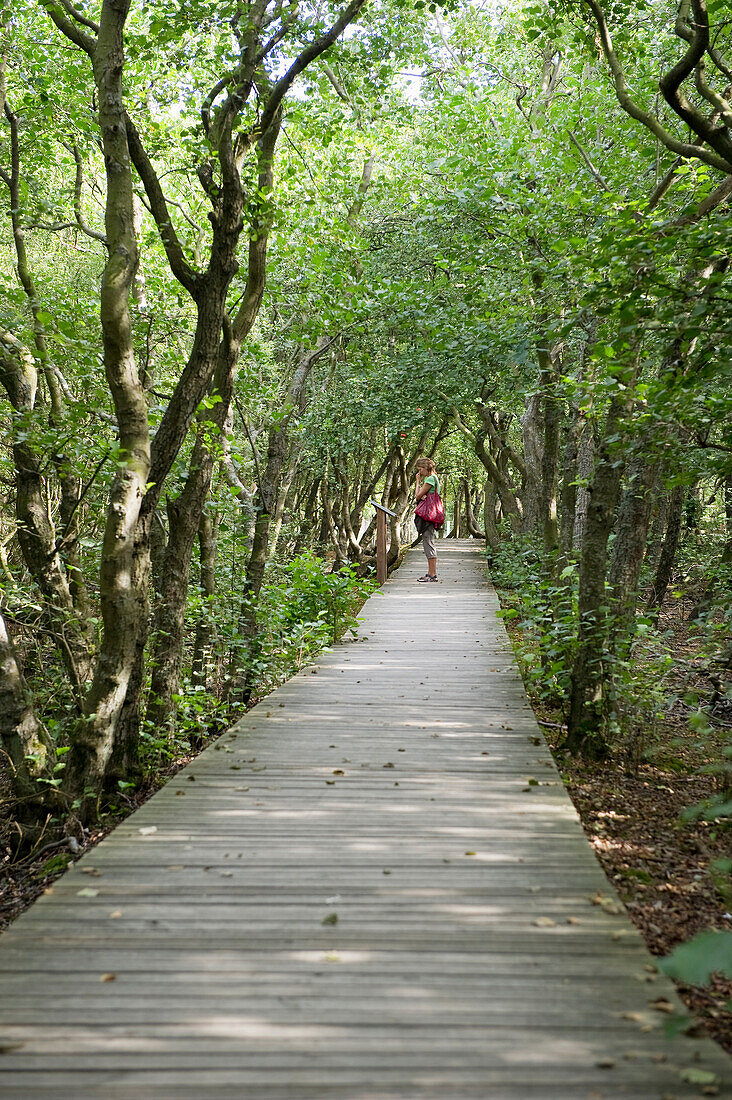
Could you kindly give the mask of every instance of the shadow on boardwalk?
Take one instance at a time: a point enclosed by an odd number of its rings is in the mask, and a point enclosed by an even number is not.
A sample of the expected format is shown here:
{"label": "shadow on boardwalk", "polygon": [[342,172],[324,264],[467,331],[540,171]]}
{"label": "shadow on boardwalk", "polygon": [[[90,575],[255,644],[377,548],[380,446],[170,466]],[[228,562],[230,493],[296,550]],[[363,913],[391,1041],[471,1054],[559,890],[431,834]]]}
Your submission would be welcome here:
{"label": "shadow on boardwalk", "polygon": [[[460,542],[440,545],[441,585],[418,586],[423,560],[416,551],[366,606],[360,641],[337,648],[267,698],[56,883],[0,940],[0,1097],[85,1098],[300,1100],[384,1100],[400,1098],[558,1100],[700,1096],[693,1074],[723,1075],[730,1063],[709,1041],[663,1039],[664,1019],[651,1002],[675,999],[623,912],[587,843],[525,698],[478,549]],[[600,891],[606,907],[589,900]]]}

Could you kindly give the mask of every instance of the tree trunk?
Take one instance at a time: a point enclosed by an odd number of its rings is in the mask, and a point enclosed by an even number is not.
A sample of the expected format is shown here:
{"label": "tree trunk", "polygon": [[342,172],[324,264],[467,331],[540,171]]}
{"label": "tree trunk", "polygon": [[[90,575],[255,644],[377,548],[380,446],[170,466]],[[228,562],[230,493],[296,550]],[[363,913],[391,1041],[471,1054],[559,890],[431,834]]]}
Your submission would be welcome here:
{"label": "tree trunk", "polygon": [[100,304],[105,373],[112,396],[119,430],[119,457],[111,492],[103,543],[100,576],[100,602],[103,628],[100,651],[82,722],[73,730],[63,785],[70,798],[82,798],[82,816],[92,816],[113,747],[116,728],[134,663],[137,643],[146,626],[147,594],[134,584],[147,576],[148,547],[135,545],[141,505],[147,491],[150,468],[150,443],[147,402],[136,368],[129,310],[129,293],[137,269],[138,255],[134,226],[133,187],[123,105],[123,31],[130,0],[104,0],[93,63],[107,182],[105,221],[109,254],[102,281]]}
{"label": "tree trunk", "polygon": [[523,533],[530,533],[538,528],[541,506],[544,435],[543,412],[541,395],[538,393],[526,398],[522,425],[523,449],[527,473],[526,480],[522,493],[523,519]]}
{"label": "tree trunk", "polygon": [[595,442],[591,422],[580,412],[578,443],[577,448],[577,490],[573,536],[573,547],[574,551],[580,551],[584,541],[590,498],[589,484],[593,474],[595,455]]}
{"label": "tree trunk", "polygon": [[556,553],[559,543],[557,500],[561,409],[557,393],[558,375],[556,350],[550,349],[546,335],[542,330],[542,338],[538,345],[537,352],[540,368],[540,382],[542,393],[543,442],[541,465],[540,517],[546,568],[553,572],[556,568]]}
{"label": "tree trunk", "polygon": [[657,461],[649,462],[645,455],[639,454],[629,465],[626,487],[619,506],[608,577],[611,591],[613,623],[610,650],[627,652],[633,637],[638,593],[638,584],[648,537],[654,492],[658,480],[659,466]]}
{"label": "tree trunk", "polygon": [[666,532],[653,585],[646,605],[647,611],[660,610],[672,577],[674,564],[682,525],[684,500],[684,489],[680,486],[675,486],[672,491],[669,503]]}
{"label": "tree trunk", "polygon": [[495,486],[491,478],[486,478],[485,485],[484,520],[486,539],[488,545],[492,551],[496,551],[500,545],[500,537],[496,521],[496,510],[497,496]]}
{"label": "tree trunk", "polygon": [[478,526],[474,510],[470,486],[466,480],[464,483],[464,492],[466,508],[466,520],[469,536],[480,539],[485,539],[485,534]]}
{"label": "tree trunk", "polygon": [[[81,710],[85,683],[90,677],[92,664],[91,641],[86,626],[79,617],[67,576],[64,572],[58,551],[56,532],[49,515],[45,497],[46,485],[42,462],[33,445],[31,435],[24,431],[13,438],[13,454],[15,470],[15,499],[18,540],[26,566],[45,599],[44,611],[50,631],[57,645],[71,682],[77,702]],[[7,393],[13,410],[25,419],[32,416],[35,405],[37,386],[37,374],[31,353],[10,333],[0,329],[0,382]]]}
{"label": "tree trunk", "polygon": [[646,563],[655,569],[658,565],[667,523],[670,497],[670,493],[664,492],[658,495],[649,536],[646,557]]}
{"label": "tree trunk", "polygon": [[49,801],[49,788],[38,781],[52,778],[56,759],[55,747],[48,733],[35,715],[4,618],[0,612],[0,742],[10,768],[10,778],[16,803],[14,816],[22,822],[36,820],[41,808]]}
{"label": "tree trunk", "polygon": [[211,517],[210,510],[204,509],[199,522],[198,535],[203,606],[197,622],[192,661],[192,681],[195,686],[205,688],[207,684],[208,664],[213,638],[213,610],[216,593],[216,581],[215,570],[217,551],[217,536],[218,520]]}
{"label": "tree trunk", "polygon": [[604,435],[598,451],[580,560],[578,645],[572,671],[567,734],[565,746],[574,756],[579,754],[600,758],[607,754],[608,748],[605,734],[606,704],[606,674],[605,659],[608,619],[606,602],[607,546],[614,524],[622,476],[622,455],[615,444],[626,432],[634,401],[634,386],[640,361],[637,357],[622,392],[611,399],[607,415]]}
{"label": "tree trunk", "polygon": [[573,550],[573,539],[577,506],[578,451],[579,421],[579,413],[575,408],[568,428],[563,458],[563,467],[560,496],[559,548],[563,565],[569,563]]}

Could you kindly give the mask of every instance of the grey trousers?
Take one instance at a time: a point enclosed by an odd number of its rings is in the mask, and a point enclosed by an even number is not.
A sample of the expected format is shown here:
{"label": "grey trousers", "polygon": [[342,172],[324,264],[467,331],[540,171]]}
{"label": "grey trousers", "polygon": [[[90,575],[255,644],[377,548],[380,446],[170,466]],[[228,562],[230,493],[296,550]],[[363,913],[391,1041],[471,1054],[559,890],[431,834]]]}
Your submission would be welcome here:
{"label": "grey trousers", "polygon": [[432,524],[427,522],[422,534],[422,543],[425,554],[428,560],[437,558],[437,550],[435,545],[436,527]]}

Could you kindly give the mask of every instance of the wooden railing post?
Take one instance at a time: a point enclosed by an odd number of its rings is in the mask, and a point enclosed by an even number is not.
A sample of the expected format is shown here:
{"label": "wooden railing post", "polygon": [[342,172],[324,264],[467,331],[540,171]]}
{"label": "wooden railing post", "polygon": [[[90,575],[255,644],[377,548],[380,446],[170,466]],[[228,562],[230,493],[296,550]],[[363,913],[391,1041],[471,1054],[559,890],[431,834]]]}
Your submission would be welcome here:
{"label": "wooden railing post", "polygon": [[376,543],[377,565],[377,583],[382,584],[387,580],[387,516],[395,518],[397,514],[376,501],[371,501],[377,512],[377,534]]}

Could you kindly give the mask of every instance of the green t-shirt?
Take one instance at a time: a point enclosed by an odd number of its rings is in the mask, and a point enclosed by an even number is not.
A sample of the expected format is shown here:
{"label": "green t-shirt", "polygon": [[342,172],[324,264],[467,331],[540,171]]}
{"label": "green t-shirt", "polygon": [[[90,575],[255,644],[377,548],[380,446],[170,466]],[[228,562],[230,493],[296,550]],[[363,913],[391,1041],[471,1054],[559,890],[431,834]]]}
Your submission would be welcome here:
{"label": "green t-shirt", "polygon": [[436,474],[432,474],[424,479],[423,484],[429,486],[431,491],[440,492],[440,488],[439,481]]}

